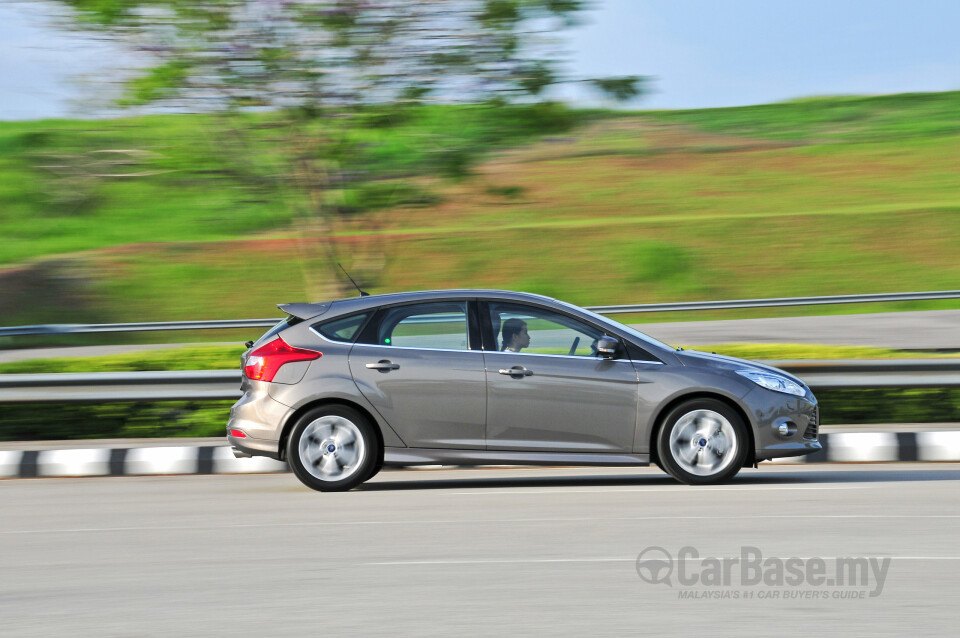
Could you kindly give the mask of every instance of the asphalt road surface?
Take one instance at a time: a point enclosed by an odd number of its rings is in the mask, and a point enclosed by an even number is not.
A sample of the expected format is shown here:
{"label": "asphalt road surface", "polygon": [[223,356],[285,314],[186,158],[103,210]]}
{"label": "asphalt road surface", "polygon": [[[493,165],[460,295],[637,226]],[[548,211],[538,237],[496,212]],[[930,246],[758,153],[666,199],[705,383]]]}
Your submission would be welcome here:
{"label": "asphalt road surface", "polygon": [[669,344],[689,346],[728,343],[796,343],[871,346],[899,349],[960,350],[960,310],[885,313],[752,319],[692,322],[656,323],[637,325],[637,329]]}
{"label": "asphalt road surface", "polygon": [[[304,488],[290,475],[10,480],[0,484],[0,636],[246,636],[361,635],[424,636],[527,635],[840,636],[956,635],[959,613],[960,464],[898,464],[747,469],[730,485],[697,488],[678,485],[655,469],[492,469],[384,472],[364,488],[347,493],[321,494]],[[854,585],[824,584],[815,560],[822,558],[831,579],[834,557],[868,558]],[[731,562],[727,584],[711,558],[740,557],[747,545],[750,567],[775,584],[743,585],[738,565]],[[776,561],[759,563],[756,552],[766,561],[796,559],[800,581],[777,585]],[[653,545],[668,552],[654,573],[647,559],[664,555],[648,550],[638,570],[637,555]],[[671,561],[685,545],[697,550],[700,560]],[[721,584],[690,583],[691,578],[709,578]],[[670,583],[646,581],[666,576]]]}

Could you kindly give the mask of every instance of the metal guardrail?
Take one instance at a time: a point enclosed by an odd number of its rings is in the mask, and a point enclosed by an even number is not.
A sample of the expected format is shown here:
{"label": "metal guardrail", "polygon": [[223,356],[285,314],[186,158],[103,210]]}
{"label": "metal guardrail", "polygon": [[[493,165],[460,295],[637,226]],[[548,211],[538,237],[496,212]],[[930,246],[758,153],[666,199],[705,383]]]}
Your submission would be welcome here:
{"label": "metal guardrail", "polygon": [[[651,304],[593,306],[586,309],[601,314],[634,314],[658,312],[797,306],[955,299],[960,298],[960,290],[940,291],[808,297],[733,300]],[[54,324],[0,327],[0,337],[81,334],[190,330],[212,330],[273,327],[280,318],[263,319],[157,322],[110,324]]]}
{"label": "metal guardrail", "polygon": [[0,403],[51,403],[151,401],[185,401],[234,400],[241,396],[240,388],[241,374],[239,370],[217,371],[175,371],[153,372],[97,373],[26,374],[0,375]]}
{"label": "metal guardrail", "polygon": [[913,388],[934,387],[960,387],[960,359],[906,359],[902,360],[804,360],[770,361],[763,362],[784,370],[800,378],[814,390],[823,389]]}
{"label": "metal guardrail", "polygon": [[[96,402],[153,401],[186,400],[194,401],[215,400],[234,400],[242,396],[239,388],[241,377],[240,370],[218,371],[32,374],[0,375],[0,403]],[[960,359],[912,360],[839,360],[835,361],[807,360],[769,361],[763,362],[797,375],[815,390],[828,389],[951,387],[960,387]]]}
{"label": "metal guardrail", "polygon": [[73,334],[87,334],[110,333],[191,330],[208,330],[273,327],[280,319],[221,320],[199,321],[122,323],[116,324],[53,324],[0,327],[0,337],[19,336],[31,336]]}

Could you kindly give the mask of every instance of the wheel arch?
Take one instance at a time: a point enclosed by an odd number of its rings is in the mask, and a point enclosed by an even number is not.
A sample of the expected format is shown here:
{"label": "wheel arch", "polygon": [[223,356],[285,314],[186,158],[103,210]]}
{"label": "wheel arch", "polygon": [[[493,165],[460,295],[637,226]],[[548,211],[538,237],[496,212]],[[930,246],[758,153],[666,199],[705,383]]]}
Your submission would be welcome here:
{"label": "wheel arch", "polygon": [[735,411],[744,424],[749,441],[747,448],[748,452],[744,461],[744,466],[754,465],[755,461],[755,442],[754,425],[746,410],[736,400],[724,394],[710,391],[695,391],[674,397],[659,409],[653,422],[654,426],[650,432],[648,443],[651,463],[660,465],[657,449],[656,441],[659,431],[663,427],[666,416],[677,406],[687,401],[698,399],[711,399],[720,401]]}
{"label": "wheel arch", "polygon": [[290,433],[303,415],[309,411],[320,407],[335,406],[342,406],[355,410],[365,417],[372,426],[378,442],[378,458],[377,463],[378,467],[382,465],[384,456],[384,437],[379,422],[370,411],[358,403],[343,398],[322,398],[305,404],[296,409],[287,419],[282,430],[279,441],[279,460],[286,460],[286,453],[287,443]]}

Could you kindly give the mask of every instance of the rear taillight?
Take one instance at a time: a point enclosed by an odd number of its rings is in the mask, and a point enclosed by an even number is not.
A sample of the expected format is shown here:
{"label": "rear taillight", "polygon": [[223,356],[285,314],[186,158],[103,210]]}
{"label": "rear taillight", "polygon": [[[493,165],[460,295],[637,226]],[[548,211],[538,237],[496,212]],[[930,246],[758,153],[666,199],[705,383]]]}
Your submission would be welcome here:
{"label": "rear taillight", "polygon": [[288,363],[299,361],[307,361],[317,359],[323,356],[321,352],[306,349],[291,347],[281,337],[277,338],[258,348],[249,355],[244,368],[244,372],[249,379],[271,382],[281,367]]}

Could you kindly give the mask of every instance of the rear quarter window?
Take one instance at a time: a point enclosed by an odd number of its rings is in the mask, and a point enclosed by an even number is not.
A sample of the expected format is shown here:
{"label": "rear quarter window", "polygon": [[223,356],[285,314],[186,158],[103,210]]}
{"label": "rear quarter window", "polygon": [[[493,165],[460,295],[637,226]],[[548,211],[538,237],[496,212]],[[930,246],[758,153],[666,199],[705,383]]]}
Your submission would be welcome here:
{"label": "rear quarter window", "polygon": [[347,342],[352,342],[360,329],[369,315],[369,313],[362,313],[343,317],[312,326],[312,327],[324,337],[332,341]]}

